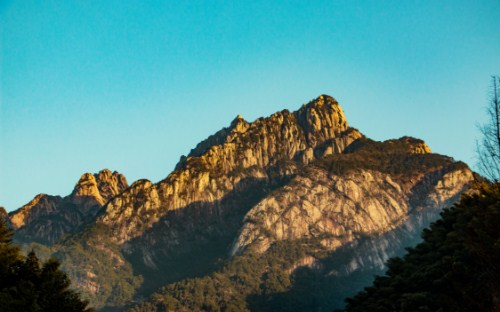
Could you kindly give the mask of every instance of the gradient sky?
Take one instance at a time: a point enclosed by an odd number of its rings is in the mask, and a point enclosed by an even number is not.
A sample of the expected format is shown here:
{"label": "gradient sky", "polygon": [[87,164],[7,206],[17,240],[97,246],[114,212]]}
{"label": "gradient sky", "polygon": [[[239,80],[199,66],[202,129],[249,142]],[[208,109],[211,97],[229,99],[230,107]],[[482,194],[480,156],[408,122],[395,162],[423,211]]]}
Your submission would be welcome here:
{"label": "gradient sky", "polygon": [[125,174],[130,184],[141,177],[157,182],[169,174],[180,157],[209,135],[226,126],[240,113],[248,122],[283,109],[296,110],[303,104],[323,93],[331,95],[339,101],[351,125],[373,139],[382,140],[409,135],[424,139],[434,152],[448,155],[473,165],[475,140],[480,137],[475,124],[484,121],[491,74],[500,74],[500,1],[254,1],[20,1],[0,1],[1,54],[0,167],[0,204],[13,211],[29,201],[37,194],[68,195],[82,174],[108,168]]}

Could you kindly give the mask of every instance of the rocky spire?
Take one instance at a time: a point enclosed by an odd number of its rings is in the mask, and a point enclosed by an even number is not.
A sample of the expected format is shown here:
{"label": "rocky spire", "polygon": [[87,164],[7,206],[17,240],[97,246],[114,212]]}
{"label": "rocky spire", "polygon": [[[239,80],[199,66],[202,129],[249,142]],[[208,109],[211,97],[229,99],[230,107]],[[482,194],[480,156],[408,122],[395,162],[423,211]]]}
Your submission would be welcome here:
{"label": "rocky spire", "polygon": [[86,209],[93,206],[103,206],[107,201],[129,187],[128,184],[124,176],[116,171],[112,173],[109,169],[105,169],[96,174],[87,173],[83,174],[77,183],[70,197],[71,202],[77,205],[79,205]]}

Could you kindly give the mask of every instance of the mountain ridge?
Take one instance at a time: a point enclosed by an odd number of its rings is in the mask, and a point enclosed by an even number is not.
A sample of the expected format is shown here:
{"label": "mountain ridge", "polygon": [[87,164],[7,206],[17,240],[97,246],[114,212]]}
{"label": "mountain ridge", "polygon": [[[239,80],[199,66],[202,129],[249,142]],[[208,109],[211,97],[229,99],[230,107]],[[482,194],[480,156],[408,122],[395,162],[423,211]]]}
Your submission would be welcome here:
{"label": "mountain ridge", "polygon": [[127,188],[128,184],[125,177],[116,171],[112,172],[108,169],[104,169],[95,174],[84,173],[77,182],[71,194],[64,197],[44,194],[39,194],[27,204],[16,210],[8,214],[11,223],[15,231],[15,239],[23,242],[34,241],[52,245],[62,237],[73,232],[87,221],[93,218],[101,207],[110,199]]}
{"label": "mountain ridge", "polygon": [[[136,236],[145,228],[149,228],[169,210],[184,207],[196,201],[209,202],[220,199],[243,178],[236,176],[234,181],[227,177],[234,170],[247,171],[245,178],[265,178],[267,174],[258,170],[251,171],[251,167],[264,168],[275,165],[279,161],[293,160],[299,158],[303,163],[312,160],[315,152],[325,154],[341,151],[351,142],[362,136],[356,129],[349,129],[343,111],[335,100],[328,96],[321,96],[292,113],[286,110],[273,114],[267,118],[260,118],[252,123],[247,123],[241,118],[236,118],[237,122],[232,122],[233,127],[225,128],[202,142],[194,149],[186,159],[181,161],[167,178],[155,184],[142,184],[141,191],[151,200],[147,206],[133,207],[121,197],[111,200],[106,207],[106,212],[100,217],[100,221],[106,224],[120,227],[112,236],[121,244]],[[180,196],[182,192],[193,195],[192,199]],[[130,224],[126,230],[119,224]],[[156,210],[153,218],[151,210]],[[147,214],[147,218],[139,218]],[[163,210],[160,206],[169,208]],[[137,214],[132,213],[137,209]]]}

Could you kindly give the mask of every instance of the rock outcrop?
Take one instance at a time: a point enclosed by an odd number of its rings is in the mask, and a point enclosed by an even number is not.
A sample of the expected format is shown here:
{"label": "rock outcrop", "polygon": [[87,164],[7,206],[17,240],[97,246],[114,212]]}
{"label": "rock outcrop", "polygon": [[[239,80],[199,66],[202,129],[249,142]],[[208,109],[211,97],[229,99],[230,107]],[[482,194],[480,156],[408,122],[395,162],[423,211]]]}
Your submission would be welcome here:
{"label": "rock outcrop", "polygon": [[28,224],[41,218],[45,215],[52,213],[57,209],[56,207],[61,203],[62,199],[60,196],[52,196],[44,194],[39,194],[27,204],[23,206],[19,209],[11,213],[10,214],[10,220],[15,229],[18,229]]}
{"label": "rock outcrop", "polygon": [[37,242],[45,244],[52,244],[65,235],[76,231],[84,223],[92,219],[100,208],[110,199],[117,195],[128,187],[127,181],[124,176],[117,172],[112,173],[107,168],[96,174],[85,173],[76,184],[72,193],[66,197],[54,196],[43,194],[39,194],[31,201],[19,209],[10,213],[9,218],[12,225],[15,230],[15,240],[22,242]]}
{"label": "rock outcrop", "polygon": [[10,225],[10,219],[8,218],[8,214],[6,210],[3,206],[0,206],[0,219],[4,220],[6,222]]}

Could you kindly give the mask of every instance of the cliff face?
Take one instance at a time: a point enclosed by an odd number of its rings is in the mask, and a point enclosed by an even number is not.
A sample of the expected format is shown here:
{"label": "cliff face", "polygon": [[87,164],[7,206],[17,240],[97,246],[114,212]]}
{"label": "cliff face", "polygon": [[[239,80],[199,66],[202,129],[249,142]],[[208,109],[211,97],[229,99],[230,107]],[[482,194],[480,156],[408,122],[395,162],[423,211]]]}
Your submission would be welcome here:
{"label": "cliff face", "polygon": [[[287,185],[278,191],[266,197],[250,210],[245,217],[242,229],[232,249],[232,254],[240,253],[249,246],[263,253],[269,246],[279,240],[318,239],[326,249],[332,250],[362,237],[377,236],[390,231],[407,222],[417,222],[411,218],[425,209],[426,214],[437,216],[440,210],[452,204],[468,186],[473,179],[472,172],[464,166],[458,166],[445,160],[429,170],[408,166],[404,177],[371,169],[353,169],[340,175],[322,165],[313,165],[298,175]],[[425,156],[408,155],[408,162],[422,160]],[[333,166],[336,162],[333,158],[328,160]],[[427,218],[423,224],[428,224],[431,218]],[[420,150],[410,146],[409,150]]]}
{"label": "cliff face", "polygon": [[109,170],[105,169],[94,175],[86,173],[80,178],[71,194],[63,198],[59,196],[54,196],[43,194],[39,194],[30,202],[19,209],[10,213],[9,217],[15,231],[15,239],[22,242],[37,242],[45,244],[52,244],[64,235],[74,232],[85,222],[93,218],[100,208],[110,199],[118,194],[128,187],[126,180],[124,176],[116,172],[111,173]]}

